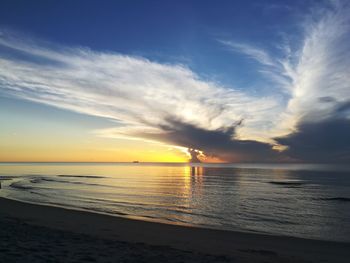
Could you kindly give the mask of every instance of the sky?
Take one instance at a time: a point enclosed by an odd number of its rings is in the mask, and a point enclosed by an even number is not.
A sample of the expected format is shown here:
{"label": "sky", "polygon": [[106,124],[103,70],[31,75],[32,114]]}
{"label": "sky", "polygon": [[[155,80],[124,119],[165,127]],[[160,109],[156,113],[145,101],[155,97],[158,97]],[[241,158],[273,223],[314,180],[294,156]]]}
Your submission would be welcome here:
{"label": "sky", "polygon": [[146,162],[275,162],[350,163],[350,2],[345,0],[259,1],[157,1],[31,1],[5,0],[0,2],[0,161],[127,162],[136,160]]}

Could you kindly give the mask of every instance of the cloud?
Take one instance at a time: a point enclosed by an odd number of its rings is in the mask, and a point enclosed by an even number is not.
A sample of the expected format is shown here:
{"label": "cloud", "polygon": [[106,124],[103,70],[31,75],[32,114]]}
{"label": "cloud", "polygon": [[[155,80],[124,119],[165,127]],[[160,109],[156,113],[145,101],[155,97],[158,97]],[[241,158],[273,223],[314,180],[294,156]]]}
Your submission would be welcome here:
{"label": "cloud", "polygon": [[311,162],[317,162],[330,163],[339,162],[350,163],[350,120],[342,119],[331,119],[320,122],[314,123],[300,123],[296,132],[285,137],[275,139],[280,143],[289,146],[285,154],[293,158],[298,161]]}
{"label": "cloud", "polygon": [[257,61],[258,62],[263,65],[268,66],[274,67],[275,66],[275,62],[273,58],[265,51],[264,50],[250,45],[245,43],[240,43],[232,41],[226,40],[219,40],[222,44],[226,46],[232,51],[242,53]]}
{"label": "cloud", "polygon": [[350,143],[348,135],[350,131],[350,48],[350,18],[349,14],[350,8],[349,3],[335,0],[330,8],[317,10],[320,17],[317,21],[310,21],[305,31],[307,36],[304,41],[297,63],[291,76],[291,98],[288,103],[285,113],[286,122],[293,123],[295,132],[286,135],[276,139],[280,143],[288,147],[287,154],[299,160],[318,162],[350,162]]}
{"label": "cloud", "polygon": [[[202,131],[215,132],[219,130],[225,130],[241,119],[245,120],[246,137],[250,129],[254,133],[260,122],[270,125],[268,120],[279,110],[280,104],[277,96],[256,97],[231,88],[225,88],[216,83],[202,80],[186,66],[178,64],[162,64],[148,60],[144,58],[104,52],[97,52],[84,48],[71,48],[56,46],[38,41],[17,36],[3,34],[0,39],[0,65],[2,69],[0,73],[0,84],[1,92],[12,96],[82,113],[115,120],[119,124],[112,130],[96,131],[101,135],[112,137],[140,138],[134,135],[141,131],[145,134],[153,134],[153,140],[160,141],[164,132],[169,132],[170,127],[178,131],[174,121],[183,127],[192,127]],[[174,144],[194,148],[188,140],[188,146],[173,139]],[[207,148],[202,140],[203,145],[196,143],[196,149]],[[228,138],[235,135],[222,134]],[[148,139],[146,135],[141,139]]]}
{"label": "cloud", "polygon": [[[210,130],[198,127],[188,123],[184,123],[181,121],[168,118],[165,125],[161,125],[159,128],[162,132],[143,131],[141,130],[132,132],[132,136],[136,138],[143,138],[163,142],[172,145],[176,145],[193,149],[199,149],[206,153],[199,158],[203,160],[207,158],[210,160],[214,157],[231,162],[246,162],[259,160],[260,161],[270,161],[286,160],[286,157],[282,157],[279,153],[272,149],[272,145],[251,140],[241,140],[235,139],[235,133],[237,128],[241,125],[243,121],[238,122],[229,127]],[[197,160],[197,156],[196,152],[189,150],[193,160]],[[121,130],[115,129],[114,131],[119,135]],[[114,129],[109,129],[109,133],[113,133]],[[127,132],[130,136],[130,131]]]}
{"label": "cloud", "polygon": [[[311,159],[306,157],[313,154],[296,143],[299,139],[307,144],[305,139],[318,136],[316,127],[327,128],[328,140],[338,136],[338,125],[333,125],[332,120],[339,122],[346,126],[350,117],[350,111],[344,111],[339,109],[347,108],[350,100],[350,44],[350,4],[345,1],[332,1],[326,6],[318,5],[313,8],[313,13],[306,16],[303,25],[303,36],[300,40],[300,46],[297,48],[285,43],[281,46],[284,51],[282,56],[271,56],[270,53],[257,47],[231,41],[222,42],[232,51],[241,53],[256,61],[260,67],[258,71],[264,74],[281,92],[285,92],[286,101],[284,110],[277,114],[274,118],[278,124],[271,129],[271,137],[276,138],[275,141],[288,147],[287,153],[300,160],[305,159]],[[315,147],[315,160],[323,161],[327,159],[318,154],[322,147]],[[309,154],[304,155],[301,149]]]}
{"label": "cloud", "polygon": [[[227,47],[229,51],[238,54],[242,54],[258,63],[258,67],[257,72],[267,77],[267,79],[275,83],[281,93],[281,95],[285,95],[286,91],[289,91],[291,77],[289,73],[290,69],[286,68],[285,61],[282,61],[280,58],[271,56],[268,52],[263,49],[259,47],[256,47],[246,43],[241,43],[230,40],[219,40],[220,43]],[[284,50],[289,52],[289,47],[285,45]]]}
{"label": "cloud", "polygon": [[[297,63],[291,76],[292,81],[291,86],[292,96],[287,108],[287,113],[291,115],[300,122],[313,122],[322,121],[335,116],[334,108],[350,99],[350,47],[348,44],[350,40],[350,26],[349,5],[345,2],[336,2],[337,4],[330,9],[322,9],[318,10],[320,17],[317,21],[310,21],[305,31],[306,37],[303,43]],[[334,103],[323,103],[321,99],[326,97],[331,98]]]}

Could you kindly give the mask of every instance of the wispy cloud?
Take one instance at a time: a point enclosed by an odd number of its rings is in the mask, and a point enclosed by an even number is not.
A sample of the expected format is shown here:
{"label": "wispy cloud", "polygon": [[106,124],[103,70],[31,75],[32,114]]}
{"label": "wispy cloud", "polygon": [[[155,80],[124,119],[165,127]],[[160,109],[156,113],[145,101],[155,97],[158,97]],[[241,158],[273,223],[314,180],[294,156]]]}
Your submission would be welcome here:
{"label": "wispy cloud", "polygon": [[2,92],[25,99],[83,113],[116,120],[120,124],[112,131],[103,131],[104,135],[119,137],[143,138],[142,134],[150,134],[157,135],[167,133],[171,129],[177,130],[175,123],[181,123],[208,131],[225,130],[233,126],[243,118],[246,129],[256,130],[259,123],[264,121],[268,126],[268,121],[279,110],[280,104],[277,97],[257,97],[232,89],[225,88],[216,83],[202,80],[193,72],[183,65],[160,64],[143,58],[104,52],[96,52],[88,49],[76,48],[54,47],[18,37],[14,38],[2,34],[0,41],[0,46],[12,52],[2,52],[0,58],[0,83]]}
{"label": "wispy cloud", "polygon": [[328,8],[316,9],[317,19],[309,19],[305,26],[305,37],[302,47],[299,52],[298,62],[293,69],[289,63],[284,63],[290,68],[291,86],[291,97],[284,113],[284,121],[280,124],[294,128],[295,132],[276,139],[289,147],[287,154],[303,160],[330,162],[341,161],[350,162],[350,146],[349,141],[350,113],[349,109],[350,95],[350,3],[345,1],[332,1]]}
{"label": "wispy cloud", "polygon": [[[290,73],[286,67],[286,61],[279,58],[271,56],[267,51],[259,47],[252,46],[251,44],[243,43],[238,42],[230,40],[217,40],[222,44],[230,51],[237,54],[242,54],[252,60],[256,61],[259,66],[257,72],[267,77],[272,82],[277,84],[281,93],[289,92],[290,84]],[[283,51],[287,51],[288,47],[289,46],[285,46]]]}
{"label": "wispy cloud", "polygon": [[[332,117],[336,114],[334,110],[336,106],[350,100],[350,84],[349,80],[350,72],[350,45],[348,44],[350,40],[350,27],[349,4],[345,2],[334,1],[337,3],[330,8],[318,10],[318,19],[313,21],[310,19],[306,26],[305,33],[306,36],[299,54],[298,62],[290,75],[292,81],[291,86],[292,98],[289,102],[287,110],[289,114],[293,115],[301,121],[320,121]],[[329,99],[325,104],[325,100],[321,99],[326,97],[332,98],[332,103]]]}
{"label": "wispy cloud", "polygon": [[[246,44],[228,40],[220,42],[236,53],[243,54],[256,61],[259,65],[257,72],[263,73],[288,98],[285,108],[280,115],[279,125],[274,130],[286,134],[292,132],[300,122],[319,121],[334,117],[336,106],[350,100],[350,86],[349,82],[350,68],[350,30],[349,4],[345,1],[331,1],[328,6],[322,8],[317,6],[313,9],[313,13],[306,16],[303,25],[303,37],[300,41],[301,45],[292,52],[291,46],[285,43],[279,46],[285,52],[279,56],[273,56],[263,49]],[[329,98],[326,103],[324,98]]]}
{"label": "wispy cloud", "polygon": [[268,52],[258,47],[242,43],[237,43],[231,40],[221,41],[230,51],[247,56],[257,62],[257,72],[263,73],[277,88],[287,99],[283,110],[274,117],[276,124],[270,131],[270,135],[278,142],[288,147],[287,153],[296,159],[314,161],[323,161],[350,160],[350,147],[347,134],[349,129],[350,113],[349,108],[350,96],[350,5],[347,1],[331,1],[325,6],[315,6],[312,13],[306,16],[302,26],[304,31],[299,48],[293,49],[287,42],[280,46],[284,52],[282,56],[273,56]]}
{"label": "wispy cloud", "polygon": [[245,43],[240,43],[232,41],[226,40],[220,40],[218,41],[225,45],[232,51],[245,54],[246,55],[255,60],[261,64],[266,66],[270,66],[274,67],[276,63],[272,57],[265,51],[264,50]]}

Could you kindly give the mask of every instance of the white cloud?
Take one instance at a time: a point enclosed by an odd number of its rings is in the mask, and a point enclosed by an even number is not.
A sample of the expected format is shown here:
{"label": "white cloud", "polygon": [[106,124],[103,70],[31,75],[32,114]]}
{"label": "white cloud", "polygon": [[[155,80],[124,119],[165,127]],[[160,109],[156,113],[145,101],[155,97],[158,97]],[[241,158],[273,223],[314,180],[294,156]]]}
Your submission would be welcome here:
{"label": "white cloud", "polygon": [[[287,113],[301,121],[310,121],[317,122],[327,118],[333,117],[337,106],[350,100],[350,41],[350,10],[348,4],[339,2],[331,9],[323,10],[319,10],[320,19],[317,21],[310,21],[306,26],[306,36],[302,47],[300,51],[298,62],[294,69],[294,72],[290,75],[292,80],[292,97],[288,104]],[[327,103],[321,98],[330,98]]]}
{"label": "white cloud", "polygon": [[[234,41],[226,40],[219,40],[220,43],[227,47],[229,51],[239,54],[243,54],[249,58],[256,61],[260,66],[257,71],[279,86],[281,93],[289,92],[290,81],[290,77],[284,64],[286,62],[281,60],[276,57],[271,56],[268,52],[261,48],[253,46],[249,44],[243,43],[239,43]],[[284,47],[284,51],[287,51],[288,46]]]}
{"label": "white cloud", "polygon": [[243,53],[253,59],[265,66],[270,66],[274,67],[276,62],[274,60],[267,52],[262,49],[255,47],[245,43],[240,43],[232,41],[224,40],[220,40],[218,41],[230,48],[230,50],[234,51],[235,52]]}
{"label": "white cloud", "polygon": [[291,47],[287,44],[283,43],[284,57],[273,56],[266,51],[249,45],[230,41],[220,41],[232,51],[243,54],[258,62],[260,66],[259,72],[264,74],[272,81],[282,94],[286,94],[288,99],[282,111],[274,117],[275,124],[270,131],[270,136],[274,137],[292,133],[300,122],[318,122],[328,118],[334,118],[337,114],[336,109],[342,104],[350,101],[350,11],[349,4],[345,1],[332,1],[329,6],[323,8],[315,7],[312,14],[307,17],[303,23],[304,37],[301,42],[301,46],[293,52]]}
{"label": "white cloud", "polygon": [[3,36],[0,40],[0,45],[10,48],[21,54],[26,54],[26,59],[15,56],[0,55],[0,65],[2,69],[0,73],[0,87],[3,91],[17,97],[83,113],[113,119],[122,123],[123,127],[113,129],[113,134],[127,135],[131,136],[141,130],[156,133],[163,132],[161,127],[168,124],[167,119],[173,119],[207,130],[224,129],[244,118],[246,137],[250,137],[249,130],[255,138],[255,130],[259,129],[260,122],[269,127],[271,118],[278,112],[280,105],[278,97],[255,97],[237,90],[225,88],[216,83],[202,80],[193,72],[183,65],[160,64],[140,57],[127,56],[113,53],[97,52],[88,49],[56,47],[44,45],[31,40],[16,38],[7,38]]}

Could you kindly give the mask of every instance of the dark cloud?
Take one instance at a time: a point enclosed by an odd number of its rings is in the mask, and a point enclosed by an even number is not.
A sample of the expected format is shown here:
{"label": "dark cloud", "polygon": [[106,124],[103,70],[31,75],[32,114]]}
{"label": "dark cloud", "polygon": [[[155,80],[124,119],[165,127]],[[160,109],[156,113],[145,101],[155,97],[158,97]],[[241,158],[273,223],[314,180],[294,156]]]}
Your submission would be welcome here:
{"label": "dark cloud", "polygon": [[[289,156],[297,160],[309,162],[323,162],[327,163],[342,162],[350,163],[350,119],[337,118],[315,123],[303,123],[298,126],[298,131],[288,136],[281,138],[275,138],[279,143],[288,146],[289,148],[286,152]],[[341,106],[337,109],[338,114],[350,109],[350,104],[348,103]]]}
{"label": "dark cloud", "polygon": [[350,111],[350,101],[348,101],[346,102],[341,104],[336,108],[335,112],[338,116],[343,117],[347,115],[349,115]]}
{"label": "dark cloud", "polygon": [[190,162],[193,163],[199,163],[202,161],[199,158],[199,154],[197,150],[193,149],[189,149],[189,151],[188,149],[189,153],[191,156]]}
{"label": "dark cloud", "polygon": [[[280,158],[277,152],[273,150],[271,145],[264,143],[248,140],[239,140],[233,139],[237,125],[240,125],[241,123],[226,129],[222,129],[211,131],[196,127],[196,126],[171,119],[166,121],[169,124],[159,127],[165,132],[162,134],[139,134],[139,136],[180,146],[201,150],[208,156],[213,156],[229,162],[243,161],[252,162],[265,162],[276,161]],[[195,158],[193,154],[192,152],[192,158]]]}
{"label": "dark cloud", "polygon": [[[278,143],[289,147],[285,152],[280,152],[273,150],[272,145],[265,143],[249,140],[240,140],[234,139],[236,128],[242,123],[238,123],[229,128],[210,131],[172,119],[168,120],[168,124],[160,127],[164,132],[163,134],[139,134],[139,136],[189,148],[201,150],[208,156],[212,156],[228,162],[287,162],[294,161],[324,163],[346,162],[350,163],[350,120],[339,117],[335,119],[331,119],[316,123],[300,123],[296,132],[285,137],[275,138]],[[338,116],[349,109],[349,103],[346,103],[336,109]],[[190,151],[193,163],[198,161],[197,154],[195,151]]]}

